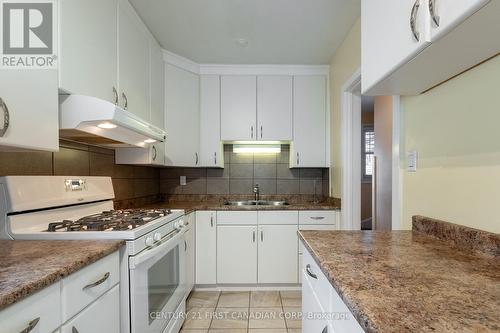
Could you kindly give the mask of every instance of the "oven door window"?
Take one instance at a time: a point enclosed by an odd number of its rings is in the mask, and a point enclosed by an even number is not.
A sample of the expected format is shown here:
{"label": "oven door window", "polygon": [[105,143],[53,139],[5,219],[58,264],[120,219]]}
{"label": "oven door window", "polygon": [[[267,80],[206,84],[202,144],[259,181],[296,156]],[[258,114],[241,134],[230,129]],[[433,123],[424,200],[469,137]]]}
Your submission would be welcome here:
{"label": "oven door window", "polygon": [[[161,259],[148,269],[148,309],[149,314],[153,314],[162,311],[166,304],[171,300],[179,286],[180,280],[179,245],[178,245],[171,250]],[[149,320],[150,324],[154,321],[154,317],[150,315]]]}

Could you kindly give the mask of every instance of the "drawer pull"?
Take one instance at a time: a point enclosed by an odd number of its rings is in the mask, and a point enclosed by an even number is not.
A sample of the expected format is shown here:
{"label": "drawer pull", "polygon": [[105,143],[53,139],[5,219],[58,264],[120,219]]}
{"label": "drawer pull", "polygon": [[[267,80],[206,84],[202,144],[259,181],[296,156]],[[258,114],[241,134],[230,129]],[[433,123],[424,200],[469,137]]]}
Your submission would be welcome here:
{"label": "drawer pull", "polygon": [[416,41],[419,42],[420,40],[420,35],[418,31],[417,30],[417,21],[418,13],[420,5],[420,0],[415,0],[415,2],[412,8],[411,12],[410,23],[410,27],[413,35]]}
{"label": "drawer pull", "polygon": [[318,279],[317,275],[312,272],[311,270],[311,266],[312,265],[308,264],[306,266],[306,273],[311,277],[315,279]]}
{"label": "drawer pull", "polygon": [[2,98],[0,98],[0,109],[4,110],[3,111],[3,119],[4,117],[3,124],[3,128],[0,129],[0,137],[3,137],[7,131],[7,130],[9,127],[10,119],[9,110],[6,104]]}
{"label": "drawer pull", "polygon": [[107,273],[105,273],[103,277],[95,282],[87,285],[82,288],[82,290],[84,290],[92,288],[97,286],[103,283],[109,278],[110,274],[108,271]]}
{"label": "drawer pull", "polygon": [[37,325],[40,320],[40,317],[38,317],[29,322],[27,327],[19,333],[28,333],[32,331]]}
{"label": "drawer pull", "polygon": [[76,327],[73,326],[72,329],[72,333],[79,333],[79,332]]}
{"label": "drawer pull", "polygon": [[[328,326],[326,326],[322,331],[322,333],[328,333],[329,329],[328,331]],[[73,333],[75,333],[74,331]]]}
{"label": "drawer pull", "polygon": [[322,220],[326,218],[323,216],[312,216],[314,217],[310,217],[310,219],[317,220]]}

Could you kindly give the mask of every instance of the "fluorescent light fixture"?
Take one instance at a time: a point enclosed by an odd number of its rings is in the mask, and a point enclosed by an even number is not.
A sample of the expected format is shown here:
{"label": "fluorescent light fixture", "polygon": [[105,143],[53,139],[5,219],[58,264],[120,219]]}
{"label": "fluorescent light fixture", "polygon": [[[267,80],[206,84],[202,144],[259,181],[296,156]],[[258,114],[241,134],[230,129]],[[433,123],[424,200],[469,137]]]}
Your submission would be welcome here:
{"label": "fluorescent light fixture", "polygon": [[104,122],[106,123],[101,123],[96,126],[102,129],[113,129],[117,127],[118,126],[109,122]]}
{"label": "fluorescent light fixture", "polygon": [[150,138],[145,140],[144,139],[144,143],[154,143],[158,141]]}
{"label": "fluorescent light fixture", "polygon": [[272,145],[270,144],[237,144],[233,145],[233,152],[236,153],[280,153],[281,151],[281,145],[277,144]]}

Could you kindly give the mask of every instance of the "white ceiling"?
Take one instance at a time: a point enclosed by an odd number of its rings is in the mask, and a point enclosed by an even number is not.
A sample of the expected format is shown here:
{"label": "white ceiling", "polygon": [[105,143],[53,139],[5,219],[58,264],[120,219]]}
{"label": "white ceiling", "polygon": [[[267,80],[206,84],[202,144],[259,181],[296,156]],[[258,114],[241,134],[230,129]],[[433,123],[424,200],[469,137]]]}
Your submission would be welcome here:
{"label": "white ceiling", "polygon": [[[199,63],[266,64],[329,64],[336,50],[360,14],[360,0],[130,0],[146,24],[161,44],[163,48]],[[237,40],[242,38],[249,42],[245,48],[238,44]]]}

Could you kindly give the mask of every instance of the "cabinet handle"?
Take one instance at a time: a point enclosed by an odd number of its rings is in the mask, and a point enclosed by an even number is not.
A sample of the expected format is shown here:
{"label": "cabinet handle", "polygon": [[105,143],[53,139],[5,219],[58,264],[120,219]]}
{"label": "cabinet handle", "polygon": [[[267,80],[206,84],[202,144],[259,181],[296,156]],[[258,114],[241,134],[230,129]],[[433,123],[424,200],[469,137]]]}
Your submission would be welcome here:
{"label": "cabinet handle", "polygon": [[82,288],[82,290],[84,290],[92,288],[97,286],[103,283],[109,278],[110,274],[110,272],[106,272],[102,278],[98,280],[93,283],[87,285]]}
{"label": "cabinet handle", "polygon": [[296,156],[297,165],[301,164],[300,163],[299,153],[297,151]]}
{"label": "cabinet handle", "polygon": [[185,239],[184,243],[185,247],[185,252],[187,252],[187,243]]}
{"label": "cabinet handle", "polygon": [[211,227],[214,227],[213,219],[213,215],[211,215],[210,220]]}
{"label": "cabinet handle", "polygon": [[113,96],[114,96],[113,100],[115,105],[118,105],[119,100],[118,95],[118,93],[115,87],[113,86],[112,88],[113,92]]}
{"label": "cabinet handle", "polygon": [[322,220],[326,218],[322,216],[313,216],[315,217],[310,217],[310,219],[317,220]]}
{"label": "cabinet handle", "polygon": [[122,93],[122,97],[124,100],[124,109],[127,110],[128,108],[128,100],[126,95],[123,91]]}
{"label": "cabinet handle", "polygon": [[255,127],[251,126],[251,136],[252,140],[254,136],[254,128]]}
{"label": "cabinet handle", "polygon": [[214,152],[214,164],[217,165],[217,152]]}
{"label": "cabinet handle", "polygon": [[40,320],[40,317],[34,319],[29,322],[27,327],[21,331],[19,332],[22,333],[28,333],[32,331],[37,325]]}
{"label": "cabinet handle", "polygon": [[152,160],[155,161],[157,157],[157,150],[155,146],[152,146],[153,156],[152,155]]}
{"label": "cabinet handle", "polygon": [[420,35],[416,27],[418,13],[420,5],[420,0],[415,0],[415,2],[412,8],[411,14],[410,23],[411,30],[416,41],[419,42],[420,38]]}
{"label": "cabinet handle", "polygon": [[261,124],[260,129],[260,136],[262,140],[263,137],[263,127]]}
{"label": "cabinet handle", "polygon": [[261,229],[261,242],[263,242],[264,241],[263,232]]}
{"label": "cabinet handle", "polygon": [[431,17],[436,26],[439,27],[440,25],[440,17],[437,15],[436,10],[436,0],[429,0],[429,2],[428,4]]}
{"label": "cabinet handle", "polygon": [[3,111],[3,117],[4,121],[3,128],[0,129],[0,137],[3,137],[9,127],[10,119],[9,111],[7,106],[3,99],[1,97],[0,100],[0,107]]}
{"label": "cabinet handle", "polygon": [[199,159],[198,158],[198,154],[199,153],[195,152],[195,165],[198,165]]}
{"label": "cabinet handle", "polygon": [[253,231],[253,243],[255,243],[256,239],[256,233],[257,232]]}
{"label": "cabinet handle", "polygon": [[326,326],[322,331],[322,333],[328,333],[328,326]]}
{"label": "cabinet handle", "polygon": [[72,333],[78,333],[80,332],[76,329],[77,328],[73,326],[72,329]]}
{"label": "cabinet handle", "polygon": [[316,274],[315,274],[311,271],[311,267],[310,264],[307,264],[306,267],[306,273],[311,277],[315,279],[318,279]]}

